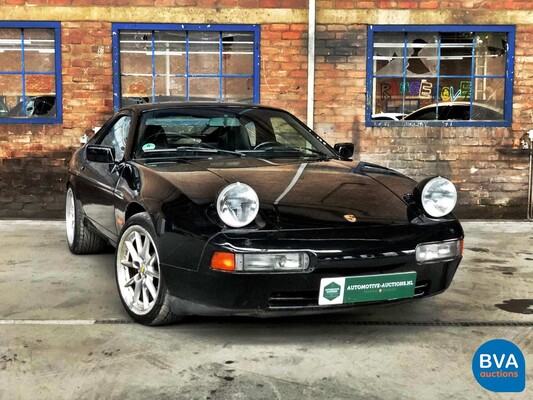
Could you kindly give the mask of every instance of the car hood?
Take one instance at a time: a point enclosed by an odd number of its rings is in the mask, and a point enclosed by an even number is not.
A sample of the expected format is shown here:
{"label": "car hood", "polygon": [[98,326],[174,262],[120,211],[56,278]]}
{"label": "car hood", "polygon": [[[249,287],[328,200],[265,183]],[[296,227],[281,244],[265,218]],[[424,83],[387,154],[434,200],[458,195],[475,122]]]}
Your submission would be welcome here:
{"label": "car hood", "polygon": [[196,204],[212,204],[220,190],[229,183],[239,182],[248,184],[257,192],[260,202],[261,215],[280,229],[341,226],[349,226],[355,222],[362,223],[407,223],[413,216],[402,197],[413,190],[415,182],[404,176],[376,166],[370,169],[365,169],[365,163],[344,162],[336,160],[322,161],[298,161],[274,162],[262,159],[218,159],[195,161],[179,164],[155,164],[149,165],[152,171],[169,182]]}

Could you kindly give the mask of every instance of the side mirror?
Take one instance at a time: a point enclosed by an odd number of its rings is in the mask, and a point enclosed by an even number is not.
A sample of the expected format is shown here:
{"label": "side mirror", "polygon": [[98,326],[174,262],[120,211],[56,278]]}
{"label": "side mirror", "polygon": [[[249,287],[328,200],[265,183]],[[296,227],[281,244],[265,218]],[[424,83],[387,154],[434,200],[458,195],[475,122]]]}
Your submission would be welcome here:
{"label": "side mirror", "polygon": [[108,146],[94,145],[88,145],[86,149],[86,157],[88,161],[102,163],[114,164],[115,158],[114,148]]}
{"label": "side mirror", "polygon": [[337,143],[334,145],[334,149],[343,159],[348,159],[352,157],[354,153],[354,144],[352,143]]}

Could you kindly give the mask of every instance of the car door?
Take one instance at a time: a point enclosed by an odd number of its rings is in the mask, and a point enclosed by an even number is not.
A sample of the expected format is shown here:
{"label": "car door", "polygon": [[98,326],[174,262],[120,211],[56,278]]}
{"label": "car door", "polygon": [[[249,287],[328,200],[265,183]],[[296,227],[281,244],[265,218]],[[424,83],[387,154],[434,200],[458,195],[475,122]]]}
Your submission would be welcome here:
{"label": "car door", "polygon": [[86,187],[80,187],[79,196],[84,211],[87,217],[107,236],[113,240],[117,238],[117,233],[115,219],[115,206],[118,200],[116,192],[117,183],[120,177],[120,168],[117,168],[118,163],[123,161],[126,144],[131,128],[132,116],[126,112],[118,115],[109,125],[101,129],[105,129],[104,133],[99,134],[97,140],[92,144],[113,147],[115,156],[115,163],[111,164],[85,161],[80,172],[80,184]]}

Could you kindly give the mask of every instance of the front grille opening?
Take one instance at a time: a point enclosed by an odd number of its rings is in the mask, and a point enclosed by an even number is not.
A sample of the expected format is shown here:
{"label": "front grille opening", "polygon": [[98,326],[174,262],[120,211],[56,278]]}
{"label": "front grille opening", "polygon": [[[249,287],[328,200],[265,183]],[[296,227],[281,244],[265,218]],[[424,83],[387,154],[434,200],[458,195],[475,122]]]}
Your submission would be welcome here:
{"label": "front grille opening", "polygon": [[272,293],[269,299],[269,305],[271,308],[288,307],[309,307],[318,306],[318,298],[319,294],[318,290],[316,291],[285,292],[278,292]]}
{"label": "front grille opening", "polygon": [[[318,307],[318,301],[319,291],[295,291],[293,292],[273,292],[269,298],[269,308],[275,308],[306,307]],[[416,283],[414,294],[414,298],[425,296],[429,293],[430,285],[430,281],[421,281]]]}
{"label": "front grille opening", "polygon": [[414,292],[414,297],[420,297],[425,295],[429,293],[430,286],[430,282],[428,281],[422,281],[420,282],[416,282],[416,284]]}

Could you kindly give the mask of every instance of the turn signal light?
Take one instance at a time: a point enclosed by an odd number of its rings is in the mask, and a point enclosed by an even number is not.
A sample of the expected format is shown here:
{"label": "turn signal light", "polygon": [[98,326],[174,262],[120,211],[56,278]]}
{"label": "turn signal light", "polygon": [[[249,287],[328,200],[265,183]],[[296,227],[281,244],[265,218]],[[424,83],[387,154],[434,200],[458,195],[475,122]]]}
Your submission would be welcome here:
{"label": "turn signal light", "polygon": [[227,271],[235,271],[235,256],[233,253],[221,252],[214,252],[211,261],[211,268],[216,270]]}

